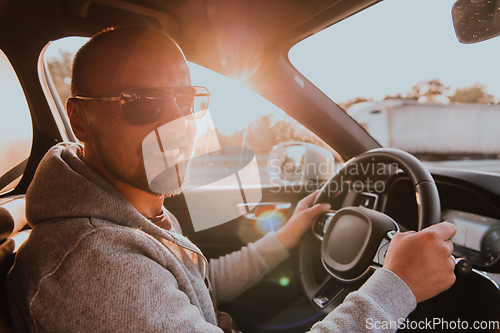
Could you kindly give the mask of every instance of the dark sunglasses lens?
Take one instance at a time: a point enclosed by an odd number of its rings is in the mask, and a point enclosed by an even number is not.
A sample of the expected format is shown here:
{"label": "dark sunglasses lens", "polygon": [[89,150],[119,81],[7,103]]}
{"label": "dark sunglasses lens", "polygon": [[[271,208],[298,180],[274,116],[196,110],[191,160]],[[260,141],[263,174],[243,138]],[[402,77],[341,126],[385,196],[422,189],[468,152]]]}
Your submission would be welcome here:
{"label": "dark sunglasses lens", "polygon": [[134,88],[125,90],[121,95],[121,108],[124,117],[127,122],[137,125],[153,123],[160,118],[165,104],[166,95],[164,89],[154,88]]}

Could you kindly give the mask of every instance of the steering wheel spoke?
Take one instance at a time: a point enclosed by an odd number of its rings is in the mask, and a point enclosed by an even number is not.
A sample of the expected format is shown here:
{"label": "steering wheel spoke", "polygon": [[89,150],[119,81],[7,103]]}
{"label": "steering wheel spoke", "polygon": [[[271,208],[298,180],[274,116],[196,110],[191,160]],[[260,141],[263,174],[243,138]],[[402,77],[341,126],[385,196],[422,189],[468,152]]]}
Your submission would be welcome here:
{"label": "steering wheel spoke", "polygon": [[313,235],[317,240],[322,241],[323,241],[323,237],[326,229],[329,223],[333,218],[335,215],[336,211],[331,211],[324,213],[317,216],[314,221],[311,227],[311,231]]}
{"label": "steering wheel spoke", "polygon": [[389,247],[390,243],[390,242],[394,236],[398,231],[389,231],[386,236],[387,237],[384,237],[380,243],[378,248],[373,259],[373,264],[377,267],[382,267],[384,263],[385,256]]}
{"label": "steering wheel spoke", "polygon": [[333,306],[335,307],[342,302],[345,297],[349,292],[353,290],[352,288],[348,288],[340,283],[335,277],[329,275],[316,289],[313,293],[312,301],[318,308],[323,309]]}

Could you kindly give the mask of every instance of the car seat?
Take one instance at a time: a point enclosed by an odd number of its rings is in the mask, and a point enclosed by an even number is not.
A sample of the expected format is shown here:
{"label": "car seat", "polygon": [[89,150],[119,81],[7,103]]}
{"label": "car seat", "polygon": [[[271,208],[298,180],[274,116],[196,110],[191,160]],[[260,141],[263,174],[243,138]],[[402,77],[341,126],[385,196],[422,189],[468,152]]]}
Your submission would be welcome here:
{"label": "car seat", "polygon": [[23,230],[28,226],[25,215],[25,199],[24,195],[7,197],[0,198],[0,285],[2,286],[0,289],[0,332],[10,333],[14,331],[11,324],[8,307],[5,284],[6,276],[14,262],[15,253],[19,247],[28,238],[30,229]]}

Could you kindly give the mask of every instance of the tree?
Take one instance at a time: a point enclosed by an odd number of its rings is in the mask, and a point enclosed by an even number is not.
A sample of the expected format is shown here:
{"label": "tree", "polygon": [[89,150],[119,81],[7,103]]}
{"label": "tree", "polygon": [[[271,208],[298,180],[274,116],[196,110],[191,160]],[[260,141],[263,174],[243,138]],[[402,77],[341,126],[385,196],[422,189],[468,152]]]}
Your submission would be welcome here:
{"label": "tree", "polygon": [[399,99],[408,99],[408,98],[404,96],[400,93],[393,95],[386,95],[384,98],[384,100]]}
{"label": "tree", "polygon": [[273,122],[273,114],[269,114],[260,117],[253,122],[248,125],[247,130],[246,141],[248,142],[248,146],[257,154],[268,153],[272,147],[277,144],[275,129],[272,128]]}
{"label": "tree", "polygon": [[[408,91],[404,93],[399,93],[392,95],[386,95],[383,100],[398,99],[406,99],[417,100],[422,103],[443,103],[445,104],[450,102],[455,103],[479,103],[484,104],[495,103],[496,99],[495,96],[487,93],[487,86],[483,85],[479,82],[469,87],[457,88],[451,96],[448,92],[450,88],[444,84],[438,79],[429,80],[425,79],[420,81],[416,84]],[[362,97],[357,97],[357,98],[346,100],[348,101],[338,104],[346,109],[353,104],[367,101],[373,99]]]}
{"label": "tree", "polygon": [[325,147],[325,145],[310,131],[294,119],[288,116],[284,116],[283,120],[274,121],[272,113],[260,117],[248,125],[246,129],[237,131],[230,135],[225,134],[220,132],[216,129],[218,139],[221,147],[243,146],[251,148],[256,154],[268,154],[274,146],[282,142],[293,141],[308,142]]}
{"label": "tree", "polygon": [[219,143],[221,147],[239,147],[244,146],[244,134],[245,130],[235,131],[233,134],[229,135],[222,133],[216,128],[215,129]]}
{"label": "tree", "polygon": [[494,96],[486,93],[487,87],[478,82],[471,87],[458,88],[452,96],[450,96],[450,101],[460,103],[484,103],[482,104],[494,103]]}
{"label": "tree", "polygon": [[420,81],[415,85],[412,88],[408,93],[408,96],[413,99],[416,99],[422,102],[442,102],[443,100],[447,102],[446,92],[449,90],[449,86],[444,85],[439,79],[428,80],[427,79]]}
{"label": "tree", "polygon": [[450,87],[445,85],[438,79],[433,79],[431,80],[425,79],[416,83],[410,90],[405,93],[399,93],[395,95],[386,95],[384,100],[393,99],[406,99],[417,100],[421,102],[447,103],[449,100],[446,94]]}
{"label": "tree", "polygon": [[371,98],[359,97],[355,97],[357,98],[350,99],[344,102],[338,104],[342,109],[346,111],[350,106],[354,104],[363,102],[368,101],[373,101],[373,99]]}
{"label": "tree", "polygon": [[53,57],[47,61],[48,68],[50,76],[53,82],[61,100],[64,104],[70,96],[71,70],[74,54],[69,52],[60,50],[60,58]]}

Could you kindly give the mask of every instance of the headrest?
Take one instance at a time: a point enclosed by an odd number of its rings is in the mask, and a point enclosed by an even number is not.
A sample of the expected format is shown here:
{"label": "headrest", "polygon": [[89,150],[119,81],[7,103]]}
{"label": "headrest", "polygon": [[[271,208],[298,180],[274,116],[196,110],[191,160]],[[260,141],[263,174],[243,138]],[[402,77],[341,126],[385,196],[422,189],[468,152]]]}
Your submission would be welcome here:
{"label": "headrest", "polygon": [[27,223],[25,212],[25,195],[19,195],[0,199],[0,243],[7,238],[21,230]]}

